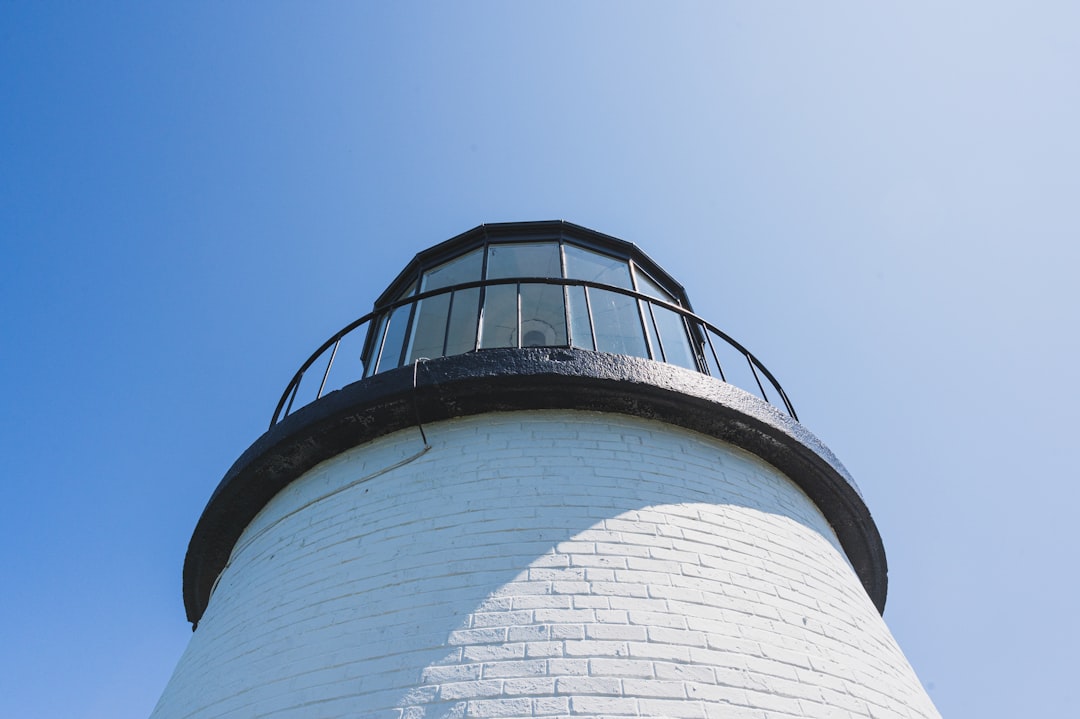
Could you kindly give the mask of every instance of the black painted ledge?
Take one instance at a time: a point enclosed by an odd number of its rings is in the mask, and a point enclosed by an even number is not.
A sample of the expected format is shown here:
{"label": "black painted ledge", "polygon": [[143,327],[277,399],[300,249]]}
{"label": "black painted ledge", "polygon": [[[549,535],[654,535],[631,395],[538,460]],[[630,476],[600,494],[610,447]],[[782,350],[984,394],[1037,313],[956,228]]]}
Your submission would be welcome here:
{"label": "black painted ledge", "polygon": [[662,421],[721,439],[754,454],[778,468],[799,485],[824,513],[873,603],[883,612],[887,590],[887,565],[881,538],[855,483],[831,451],[801,424],[762,400],[734,386],[699,373],[645,359],[573,349],[533,348],[487,350],[425,361],[355,382],[298,410],[267,431],[232,465],[208,502],[192,536],[185,561],[182,585],[188,620],[197,625],[207,605],[215,581],[245,527],[278,491],[319,463],[380,436],[418,424],[487,412],[538,409],[574,409],[613,412]]}

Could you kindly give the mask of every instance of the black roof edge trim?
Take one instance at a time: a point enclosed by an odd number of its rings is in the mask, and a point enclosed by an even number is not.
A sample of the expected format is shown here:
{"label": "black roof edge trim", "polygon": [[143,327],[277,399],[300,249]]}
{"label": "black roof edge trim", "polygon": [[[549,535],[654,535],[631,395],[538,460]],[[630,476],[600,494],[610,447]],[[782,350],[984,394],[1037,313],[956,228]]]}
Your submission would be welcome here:
{"label": "black roof edge trim", "polygon": [[599,250],[613,251],[639,264],[645,271],[682,301],[688,309],[692,309],[685,287],[635,244],[564,220],[546,220],[482,224],[417,253],[379,296],[373,305],[376,309],[393,300],[418,276],[419,271],[461,254],[474,244],[505,239],[511,239],[524,241],[545,239],[556,240],[564,237],[578,240]]}

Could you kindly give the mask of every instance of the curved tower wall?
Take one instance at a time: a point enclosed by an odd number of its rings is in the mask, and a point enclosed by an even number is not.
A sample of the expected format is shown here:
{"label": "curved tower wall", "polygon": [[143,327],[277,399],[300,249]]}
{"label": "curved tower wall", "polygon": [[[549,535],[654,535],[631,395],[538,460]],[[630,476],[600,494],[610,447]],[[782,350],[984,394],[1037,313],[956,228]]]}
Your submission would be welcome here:
{"label": "curved tower wall", "polygon": [[544,716],[759,717],[937,717],[936,712],[846,558],[828,521],[797,485],[770,464],[729,444],[670,424],[618,414],[567,410],[486,413],[425,425],[429,451],[413,426],[343,452],[308,470],[273,497],[241,534],[184,654],[152,717],[156,719],[228,717],[539,717]]}

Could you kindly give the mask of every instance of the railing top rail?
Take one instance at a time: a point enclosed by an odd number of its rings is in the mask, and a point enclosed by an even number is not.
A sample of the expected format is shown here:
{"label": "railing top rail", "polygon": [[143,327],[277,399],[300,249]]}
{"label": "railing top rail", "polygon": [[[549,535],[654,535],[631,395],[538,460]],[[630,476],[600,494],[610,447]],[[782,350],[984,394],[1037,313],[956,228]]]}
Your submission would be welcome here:
{"label": "railing top rail", "polygon": [[684,307],[649,294],[630,289],[584,279],[521,276],[517,277],[478,280],[450,285],[415,294],[381,305],[370,312],[351,322],[335,333],[317,348],[300,367],[289,382],[277,404],[270,424],[271,428],[283,418],[282,414],[291,396],[295,394],[305,374],[324,353],[352,332],[376,319],[401,307],[416,304],[430,298],[471,289],[503,285],[544,284],[559,286],[577,286],[613,292],[652,304],[674,312],[718,338],[745,357],[750,364],[764,375],[779,395],[788,413],[797,420],[797,415],[786,393],[776,378],[753,353],[721,329]]}

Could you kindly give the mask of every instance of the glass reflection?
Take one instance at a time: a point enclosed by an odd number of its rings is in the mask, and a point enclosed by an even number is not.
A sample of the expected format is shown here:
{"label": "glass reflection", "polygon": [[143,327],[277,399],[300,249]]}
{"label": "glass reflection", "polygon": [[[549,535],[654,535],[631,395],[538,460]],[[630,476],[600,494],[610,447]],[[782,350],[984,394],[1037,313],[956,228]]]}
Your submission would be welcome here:
{"label": "glass reflection", "polygon": [[488,252],[487,279],[497,279],[519,277],[546,277],[557,278],[562,276],[557,243],[551,242],[541,243],[519,243],[490,245]]}
{"label": "glass reflection", "polygon": [[567,331],[562,286],[538,284],[522,284],[520,302],[521,312],[521,332],[520,346],[525,347],[550,346],[567,346]]}
{"label": "glass reflection", "polygon": [[392,311],[388,319],[388,326],[377,366],[376,373],[390,370],[400,366],[402,352],[409,321],[411,306],[405,305]]}
{"label": "glass reflection", "polygon": [[674,297],[659,285],[646,274],[635,268],[635,274],[637,281],[638,291],[642,293],[663,301],[674,304],[678,304]]}
{"label": "glass reflection", "polygon": [[568,286],[566,290],[568,302],[570,321],[571,344],[575,347],[591,350],[596,349],[592,333],[585,288],[580,286]]}
{"label": "glass reflection", "polygon": [[479,288],[472,288],[454,293],[450,318],[446,340],[445,355],[449,356],[471,351],[476,348],[477,324],[480,292]]}
{"label": "glass reflection", "polygon": [[481,279],[482,261],[482,249],[477,249],[464,255],[446,262],[425,272],[421,287],[421,292],[440,288]]}
{"label": "glass reflection", "polygon": [[365,354],[361,361],[364,363],[364,377],[368,377],[375,373],[377,364],[381,353],[381,345],[384,335],[388,318],[388,314],[383,314],[379,320],[376,330],[372,336],[374,344],[369,353]]}
{"label": "glass reflection", "polygon": [[642,326],[636,299],[607,290],[589,289],[589,294],[596,340],[596,349],[600,351],[649,358],[642,330]]}
{"label": "glass reflection", "polygon": [[658,330],[663,351],[663,361],[694,370],[698,370],[697,362],[691,347],[686,323],[680,315],[668,309],[653,305],[651,309]]}
{"label": "glass reflection", "polygon": [[480,348],[517,347],[517,324],[518,320],[517,285],[510,285],[498,285],[487,287],[484,303],[480,344]]}
{"label": "glass reflection", "polygon": [[662,361],[662,351],[658,340],[654,321],[650,313],[651,303],[645,300],[639,300],[638,304],[641,315],[646,336],[647,349],[651,358]]}
{"label": "glass reflection", "polygon": [[433,296],[417,303],[413,329],[406,358],[409,363],[422,358],[431,358],[443,356],[444,342],[446,334],[447,319],[450,305],[450,293]]}
{"label": "glass reflection", "polygon": [[626,289],[633,289],[628,263],[624,260],[613,258],[596,252],[568,244],[564,247],[566,262],[567,278],[590,281]]}

